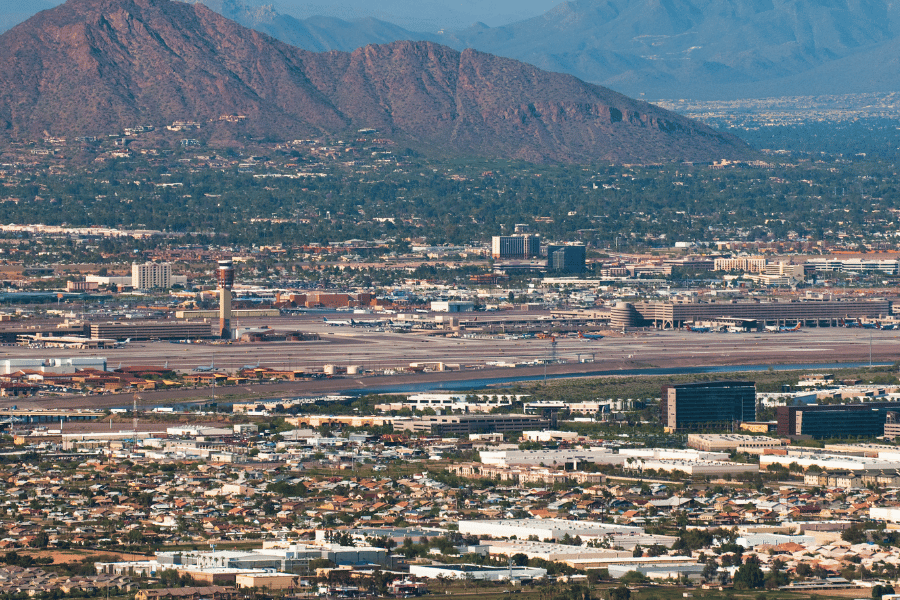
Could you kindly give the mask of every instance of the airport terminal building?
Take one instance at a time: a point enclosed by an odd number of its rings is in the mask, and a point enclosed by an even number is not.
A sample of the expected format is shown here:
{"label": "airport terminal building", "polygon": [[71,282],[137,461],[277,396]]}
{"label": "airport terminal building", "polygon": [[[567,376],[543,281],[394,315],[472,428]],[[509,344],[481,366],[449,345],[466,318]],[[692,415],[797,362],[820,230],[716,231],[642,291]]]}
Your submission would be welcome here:
{"label": "airport terminal building", "polygon": [[731,319],[756,321],[761,324],[791,324],[800,323],[806,326],[838,326],[842,320],[855,320],[859,318],[874,318],[885,317],[891,314],[891,302],[883,299],[866,300],[811,300],[772,302],[754,302],[727,300],[720,302],[658,302],[618,303],[612,307],[610,325],[615,328],[646,326],[661,328],[679,328],[692,322]]}

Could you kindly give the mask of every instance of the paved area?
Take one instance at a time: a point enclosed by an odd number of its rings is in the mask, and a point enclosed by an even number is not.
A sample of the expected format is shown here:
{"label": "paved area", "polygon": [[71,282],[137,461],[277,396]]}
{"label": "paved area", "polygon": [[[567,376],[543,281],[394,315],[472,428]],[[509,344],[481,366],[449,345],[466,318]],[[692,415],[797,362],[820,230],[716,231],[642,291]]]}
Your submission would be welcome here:
{"label": "paved area", "polygon": [[[308,317],[264,319],[240,325],[266,325],[279,329],[320,333],[321,341],[218,345],[159,342],[136,342],[121,348],[98,351],[62,349],[0,348],[0,357],[105,356],[111,369],[122,365],[164,365],[185,371],[214,364],[216,368],[234,370],[246,365],[319,370],[326,364],[359,366],[367,370],[387,369],[407,366],[412,362],[440,362],[463,366],[462,372],[370,377],[289,383],[266,387],[274,394],[317,394],[347,388],[362,389],[387,386],[395,382],[435,382],[496,376],[530,375],[539,380],[544,373],[557,374],[656,367],[682,367],[726,365],[808,364],[870,361],[876,362],[900,361],[900,331],[830,328],[810,329],[789,333],[703,333],[649,330],[626,333],[614,332],[599,341],[565,336],[556,339],[555,355],[564,364],[542,367],[496,368],[496,364],[550,359],[555,352],[549,339],[514,339],[510,336],[452,338],[428,334],[379,332],[373,329],[326,326],[319,318]],[[160,402],[173,401],[185,393],[159,392]],[[121,397],[112,404],[95,397],[93,406],[122,405]],[[197,389],[192,395],[202,397],[208,394]],[[13,398],[0,406],[18,403]],[[258,386],[247,386],[248,390],[256,391]],[[153,395],[143,394],[149,402]]]}

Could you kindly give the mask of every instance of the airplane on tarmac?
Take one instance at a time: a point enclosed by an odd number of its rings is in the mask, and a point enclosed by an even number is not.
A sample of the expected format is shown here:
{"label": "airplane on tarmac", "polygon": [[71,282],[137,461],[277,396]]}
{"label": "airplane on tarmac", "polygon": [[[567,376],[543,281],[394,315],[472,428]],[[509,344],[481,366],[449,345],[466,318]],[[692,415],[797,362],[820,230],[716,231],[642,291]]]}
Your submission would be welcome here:
{"label": "airplane on tarmac", "polygon": [[129,338],[121,342],[116,342],[114,345],[115,348],[120,348],[125,346],[131,343],[131,338]]}
{"label": "airplane on tarmac", "polygon": [[579,332],[577,336],[581,339],[590,340],[599,340],[604,338],[605,336],[598,334],[587,334],[583,332]]}
{"label": "airplane on tarmac", "polygon": [[323,322],[330,326],[352,326],[353,324],[352,320],[329,320],[323,317]]}
{"label": "airplane on tarmac", "polygon": [[766,332],[784,333],[788,333],[801,331],[801,323],[799,320],[794,327],[778,326],[766,326]]}
{"label": "airplane on tarmac", "polygon": [[215,370],[215,368],[214,361],[211,361],[211,364],[207,366],[203,366],[203,365],[195,367],[193,370],[195,371],[202,372],[209,372]]}

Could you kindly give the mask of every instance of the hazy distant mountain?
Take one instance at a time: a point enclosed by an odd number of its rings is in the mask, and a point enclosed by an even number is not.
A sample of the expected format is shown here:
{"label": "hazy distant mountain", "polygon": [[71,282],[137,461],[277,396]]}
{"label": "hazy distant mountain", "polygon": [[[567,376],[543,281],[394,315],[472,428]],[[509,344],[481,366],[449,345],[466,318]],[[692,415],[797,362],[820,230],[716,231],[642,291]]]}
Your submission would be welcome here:
{"label": "hazy distant mountain", "polygon": [[[562,0],[494,0],[487,2],[480,0],[455,0],[451,3],[444,0],[302,0],[242,0],[243,4],[251,6],[269,5],[280,14],[287,15],[299,20],[322,16],[351,22],[370,18],[391,23],[409,30],[435,33],[441,30],[452,30],[463,29],[476,22],[482,22],[497,26],[514,22],[543,13],[559,4]],[[63,0],[37,0],[30,2],[23,0],[0,0],[0,32],[23,21],[40,10],[61,4]],[[223,4],[223,0],[202,0],[222,15],[218,5]]]}
{"label": "hazy distant mountain", "polygon": [[[648,99],[667,98],[727,99],[745,97],[847,93],[900,90],[900,71],[886,68],[896,60],[896,40],[900,39],[900,4],[891,0],[572,0],[558,4],[558,0],[497,1],[393,0],[274,0],[274,5],[263,4],[268,0],[200,0],[224,16],[295,46],[313,51],[337,50],[350,51],[368,44],[407,40],[432,40],[460,50],[470,48],[526,62],[546,70],[568,73],[629,95]],[[4,0],[0,10],[0,24],[13,21],[59,0]],[[501,22],[515,12],[517,3],[525,15],[544,7],[554,7],[544,14],[493,28],[480,22],[452,32],[453,26],[471,23],[470,17]]]}
{"label": "hazy distant mountain", "polygon": [[414,31],[436,32],[442,29],[462,29],[476,22],[483,22],[496,26],[511,23],[533,16],[542,14],[559,4],[561,0],[452,0],[319,0],[269,0],[274,2],[277,11],[300,18],[307,18],[313,16],[329,16],[351,21],[359,18],[370,17],[389,22]]}
{"label": "hazy distant mountain", "polygon": [[[900,31],[900,5],[890,0],[571,0],[540,16],[502,27],[476,26],[441,39],[452,47],[468,47],[521,60],[549,70],[567,72],[625,93],[655,98],[678,97],[723,97],[752,95],[760,93],[801,94],[808,75],[832,62],[863,53],[889,60],[888,50]],[[863,72],[845,74],[838,80],[817,82],[823,94],[856,92],[843,86],[861,84],[870,65],[861,64]],[[881,83],[895,90],[900,76]]]}
{"label": "hazy distant mountain", "polygon": [[[343,52],[312,53],[292,47],[220,16],[203,5],[160,0],[69,0],[65,5],[40,13],[0,36],[0,138],[33,139],[49,135],[102,135],[140,124],[164,125],[176,120],[198,121],[204,125],[194,136],[204,139],[231,140],[249,135],[288,140],[311,135],[342,135],[370,126],[423,150],[542,161],[652,162],[750,156],[752,151],[737,139],[680,116],[567,75],[545,72],[527,64],[470,50],[461,52],[429,42],[398,42]],[[232,124],[219,117],[243,114],[247,120]]]}
{"label": "hazy distant mountain", "polygon": [[245,26],[270,35],[284,42],[302,49],[318,52],[333,50],[351,51],[369,44],[381,44],[401,40],[436,40],[439,35],[413,32],[392,24],[370,17],[347,21],[333,17],[315,16],[303,20],[276,11],[272,5],[251,5],[242,0],[192,0],[204,4],[220,14]]}
{"label": "hazy distant mountain", "polygon": [[299,47],[316,51],[332,49],[351,50],[369,43],[383,43],[401,39],[434,40],[458,49],[470,48],[523,61],[551,71],[568,73],[630,95],[648,98],[729,98],[900,90],[900,71],[885,68],[896,60],[895,40],[900,39],[900,4],[882,0],[569,0],[542,15],[495,28],[479,23],[460,31],[435,34],[412,31],[374,19],[347,21],[330,18],[295,19],[268,8],[244,8],[238,0],[202,0],[224,15]]}

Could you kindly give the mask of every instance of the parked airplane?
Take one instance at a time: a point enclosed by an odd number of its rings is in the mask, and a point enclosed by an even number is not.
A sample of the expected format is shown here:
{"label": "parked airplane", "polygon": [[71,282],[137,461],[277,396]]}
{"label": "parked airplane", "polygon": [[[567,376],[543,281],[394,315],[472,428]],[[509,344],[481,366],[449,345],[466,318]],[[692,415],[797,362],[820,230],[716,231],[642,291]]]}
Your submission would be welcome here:
{"label": "parked airplane", "polygon": [[784,333],[797,332],[801,330],[801,323],[799,320],[794,327],[780,326],[766,326],[766,331],[769,332]]}
{"label": "parked airplane", "polygon": [[599,340],[604,338],[605,336],[598,334],[587,334],[583,332],[579,332],[578,335],[579,338],[589,340]]}
{"label": "parked airplane", "polygon": [[121,342],[116,342],[114,346],[114,347],[119,348],[123,347],[131,343],[131,338],[129,338]]}
{"label": "parked airplane", "polygon": [[208,366],[203,366],[203,365],[195,367],[193,370],[195,371],[202,372],[209,372],[215,370],[214,360],[210,362],[212,363]]}
{"label": "parked airplane", "polygon": [[323,317],[323,322],[330,326],[352,326],[352,320],[329,320]]}

